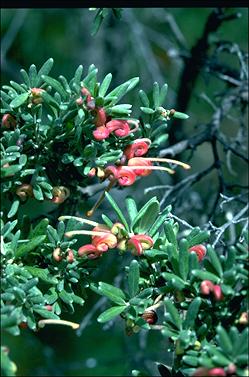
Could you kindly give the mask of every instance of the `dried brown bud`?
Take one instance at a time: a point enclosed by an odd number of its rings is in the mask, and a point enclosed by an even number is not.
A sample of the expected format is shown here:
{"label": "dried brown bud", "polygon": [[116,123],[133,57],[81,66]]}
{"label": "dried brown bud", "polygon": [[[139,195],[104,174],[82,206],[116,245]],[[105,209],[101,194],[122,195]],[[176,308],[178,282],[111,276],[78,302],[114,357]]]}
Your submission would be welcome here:
{"label": "dried brown bud", "polygon": [[22,201],[26,200],[29,197],[33,197],[33,189],[32,185],[28,184],[23,184],[17,188],[16,193]]}
{"label": "dried brown bud", "polygon": [[145,311],[142,315],[142,317],[148,324],[152,325],[156,323],[158,319],[157,313],[153,310],[149,310]]}

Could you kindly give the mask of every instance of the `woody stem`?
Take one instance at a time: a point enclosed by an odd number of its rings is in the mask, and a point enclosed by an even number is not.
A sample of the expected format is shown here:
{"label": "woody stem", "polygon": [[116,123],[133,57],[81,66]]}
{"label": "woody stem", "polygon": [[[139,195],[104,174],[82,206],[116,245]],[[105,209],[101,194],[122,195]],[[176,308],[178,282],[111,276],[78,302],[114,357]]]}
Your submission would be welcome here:
{"label": "woody stem", "polygon": [[87,212],[86,214],[89,218],[90,217],[92,216],[94,212],[98,207],[101,203],[105,197],[105,193],[110,191],[110,190],[116,182],[117,181],[116,179],[112,179],[99,198],[92,208],[92,209]]}

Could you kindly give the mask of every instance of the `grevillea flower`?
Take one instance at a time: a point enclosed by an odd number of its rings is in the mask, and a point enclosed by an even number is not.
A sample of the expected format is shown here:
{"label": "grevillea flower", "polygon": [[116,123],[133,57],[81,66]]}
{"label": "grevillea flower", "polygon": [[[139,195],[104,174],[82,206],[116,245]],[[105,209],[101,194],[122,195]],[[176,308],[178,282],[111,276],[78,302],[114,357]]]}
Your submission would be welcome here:
{"label": "grevillea flower", "polygon": [[127,167],[126,167],[121,166],[117,168],[117,177],[116,177],[118,181],[121,186],[129,186],[131,185],[135,182],[136,178],[136,173]]}
{"label": "grevillea flower", "polygon": [[[144,159],[137,157],[133,157],[135,158],[131,158],[128,162],[128,166],[134,168],[135,165],[136,169],[134,171],[135,175],[140,176],[146,176],[150,175],[152,171],[148,169],[145,168],[150,167],[152,167],[152,163],[151,162],[147,160],[142,160]],[[143,167],[142,169],[138,169],[138,167]]]}
{"label": "grevillea flower", "polygon": [[122,230],[126,229],[124,228],[126,227],[122,224],[120,223],[117,223],[113,224],[113,225],[111,229],[111,233],[115,235],[117,238],[118,239],[122,239],[123,237]]}
{"label": "grevillea flower", "polygon": [[90,259],[95,259],[101,256],[101,251],[97,250],[97,249],[94,245],[90,244],[86,244],[78,249],[78,255],[81,256],[86,256]]}
{"label": "grevillea flower", "polygon": [[140,157],[144,155],[148,152],[149,147],[151,143],[151,140],[146,138],[141,138],[143,139],[138,139],[136,140],[131,144],[126,147],[124,151],[124,155],[128,158],[126,159],[130,159],[134,157]]}
{"label": "grevillea flower", "polygon": [[[106,123],[106,126],[110,132],[114,132],[114,134],[118,137],[124,137],[138,130],[139,125],[138,121],[130,120],[122,120],[114,119]],[[136,128],[130,129],[129,123],[134,124]]]}
{"label": "grevillea flower", "polygon": [[221,285],[214,285],[213,288],[213,294],[215,301],[222,301],[224,298],[221,287],[219,286]]}
{"label": "grevillea flower", "polygon": [[99,251],[105,252],[106,251],[110,248],[111,249],[117,246],[117,239],[115,235],[111,233],[111,230],[106,225],[102,225],[102,224],[94,228],[93,227],[93,232],[103,232],[103,235],[99,236],[92,236],[92,243],[96,248]]}
{"label": "grevillea flower", "polygon": [[204,258],[206,254],[206,250],[205,246],[204,246],[200,244],[194,246],[189,249],[189,252],[195,252],[198,258],[198,261],[201,262]]}
{"label": "grevillea flower", "polygon": [[214,285],[211,281],[207,280],[206,280],[202,281],[202,282],[200,286],[200,290],[203,295],[209,295],[213,290]]}
{"label": "grevillea flower", "polygon": [[132,249],[131,250],[132,254],[138,256],[142,255],[144,250],[146,250],[152,247],[154,243],[153,239],[147,235],[143,235],[139,234],[141,235],[135,235],[130,238],[127,242],[127,246]]}
{"label": "grevillea flower", "polygon": [[68,256],[67,254],[67,258],[66,258],[69,263],[73,263],[74,261],[74,255],[72,250],[70,249],[68,249],[67,252]]}
{"label": "grevillea flower", "polygon": [[109,137],[110,133],[110,130],[105,126],[101,126],[99,127],[93,131],[93,135],[96,140],[100,141],[105,139]]}
{"label": "grevillea flower", "polygon": [[6,127],[7,128],[15,127],[16,125],[16,121],[14,117],[10,114],[4,114],[2,118],[2,126]]}

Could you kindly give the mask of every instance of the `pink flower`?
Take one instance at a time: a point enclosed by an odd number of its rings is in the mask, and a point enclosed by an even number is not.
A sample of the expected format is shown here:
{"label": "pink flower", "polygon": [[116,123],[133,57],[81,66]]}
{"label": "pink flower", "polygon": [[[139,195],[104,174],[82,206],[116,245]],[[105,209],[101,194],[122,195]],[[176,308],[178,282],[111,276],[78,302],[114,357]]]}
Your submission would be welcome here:
{"label": "pink flower", "polygon": [[95,139],[99,141],[102,140],[107,139],[109,137],[110,133],[109,129],[105,126],[101,126],[99,127],[93,131],[93,135]]}
{"label": "pink flower", "polygon": [[198,261],[201,262],[204,258],[206,254],[206,249],[203,245],[199,244],[194,246],[189,249],[189,252],[195,252],[198,258]]}

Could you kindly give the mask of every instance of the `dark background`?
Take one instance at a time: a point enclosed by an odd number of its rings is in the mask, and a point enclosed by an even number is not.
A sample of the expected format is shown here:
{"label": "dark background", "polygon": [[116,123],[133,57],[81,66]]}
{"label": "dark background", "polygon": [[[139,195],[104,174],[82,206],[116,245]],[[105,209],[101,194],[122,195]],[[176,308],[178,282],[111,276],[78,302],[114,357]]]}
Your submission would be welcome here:
{"label": "dark background", "polygon": [[[135,116],[139,114],[138,88],[150,92],[154,81],[161,85],[166,82],[170,85],[165,109],[175,106],[178,91],[181,84],[181,74],[184,67],[184,59],[202,35],[207,19],[214,8],[124,8],[121,20],[117,20],[110,14],[104,21],[97,35],[93,37],[90,33],[95,13],[85,9],[2,9],[1,16],[1,84],[8,84],[10,80],[21,81],[19,70],[35,63],[39,68],[48,57],[53,57],[55,62],[52,74],[55,78],[61,74],[70,79],[78,65],[83,64],[85,73],[91,63],[98,67],[100,82],[109,71],[113,74],[113,87],[135,76],[141,77],[139,87],[126,97],[124,102],[133,104]],[[18,367],[17,375],[24,376],[67,376],[130,375],[132,369],[143,369],[154,375],[158,375],[154,361],[165,362],[170,360],[165,341],[157,332],[143,332],[129,337],[124,334],[123,323],[119,320],[104,326],[97,323],[96,318],[100,311],[106,307],[105,303],[93,313],[92,308],[100,298],[91,292],[87,304],[68,319],[80,322],[85,320],[86,326],[79,337],[72,330],[62,327],[48,327],[35,334],[23,329],[20,337],[4,336],[4,343],[10,347],[10,355]],[[223,81],[203,69],[198,72],[197,78],[191,89],[191,95],[186,111],[191,117],[177,129],[172,127],[170,140],[177,141],[190,136],[199,128],[210,121],[213,111],[212,106],[200,96],[204,93],[213,100],[214,96],[226,88]],[[187,192],[185,199],[188,204],[173,207],[173,211],[193,225],[201,225],[207,222],[206,209],[208,199],[217,186],[217,175],[213,172]],[[248,42],[248,10],[244,8],[231,8],[228,13],[240,13],[240,18],[222,23],[217,31],[209,35],[210,46],[213,41],[229,41],[238,44],[242,50],[246,50]],[[155,173],[125,190],[112,190],[113,195],[122,205],[122,200],[128,193],[133,195],[141,205],[151,197],[157,194],[160,200],[164,190],[151,191],[145,194],[144,189],[155,185],[170,184],[170,179],[165,173]],[[112,283],[114,278],[124,267],[127,262],[119,257],[114,252],[102,257],[101,269],[96,275],[97,279]],[[212,152],[208,143],[204,143],[195,150],[194,157],[191,161],[191,173],[197,172],[209,165],[212,158]],[[233,168],[236,181],[243,185],[248,181],[246,166],[242,160],[233,159]],[[228,136],[236,135],[237,129],[232,120],[227,119],[223,127]],[[224,55],[223,62],[236,70],[238,62],[230,56]],[[94,195],[87,203],[81,203],[81,209],[89,208],[96,198]],[[96,219],[102,211],[109,212],[107,204],[103,203],[96,214]],[[176,179],[185,178],[189,172],[179,172]],[[187,160],[189,153],[182,153],[181,160]],[[47,209],[36,207],[36,211],[41,213]],[[89,321],[87,317],[89,312],[93,314]],[[212,54],[212,46],[208,51]]]}

